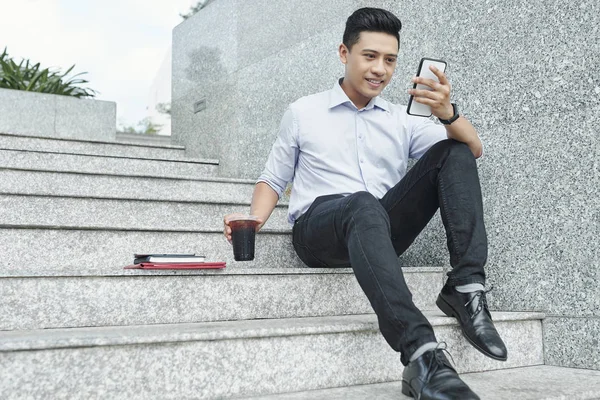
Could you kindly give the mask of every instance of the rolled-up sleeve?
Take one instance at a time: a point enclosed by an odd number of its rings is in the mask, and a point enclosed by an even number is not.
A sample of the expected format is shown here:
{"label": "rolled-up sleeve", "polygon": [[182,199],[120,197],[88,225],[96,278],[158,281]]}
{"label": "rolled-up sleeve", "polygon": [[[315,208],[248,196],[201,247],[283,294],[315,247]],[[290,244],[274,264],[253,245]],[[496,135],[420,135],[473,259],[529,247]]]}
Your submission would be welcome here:
{"label": "rolled-up sleeve", "polygon": [[436,124],[429,118],[417,117],[412,116],[408,118],[411,122],[410,127],[411,138],[410,141],[409,158],[419,159],[427,150],[440,141],[448,139],[447,132],[444,126]]}
{"label": "rolled-up sleeve", "polygon": [[292,109],[288,108],[284,114],[282,119],[276,140],[272,147],[264,169],[255,183],[264,182],[270,186],[278,195],[280,199],[286,187],[287,183],[293,180],[295,168],[297,162],[299,151],[297,141],[297,133],[298,127]]}
{"label": "rolled-up sleeve", "polygon": [[[409,155],[410,158],[418,159],[433,145],[442,140],[448,139],[447,131],[444,125],[436,124],[435,122],[428,118],[417,117],[411,116],[412,122],[410,126],[411,137]],[[484,150],[482,140],[482,153],[479,159],[483,158]]]}

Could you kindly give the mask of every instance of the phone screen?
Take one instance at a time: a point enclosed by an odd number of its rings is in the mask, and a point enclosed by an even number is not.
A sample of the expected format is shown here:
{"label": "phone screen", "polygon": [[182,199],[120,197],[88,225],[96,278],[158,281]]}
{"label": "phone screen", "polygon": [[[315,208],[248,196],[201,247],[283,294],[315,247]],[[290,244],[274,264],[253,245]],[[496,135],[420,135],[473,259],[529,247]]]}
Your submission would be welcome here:
{"label": "phone screen", "polygon": [[[435,81],[439,82],[439,80],[435,74],[430,70],[430,66],[433,65],[443,72],[445,72],[447,64],[445,61],[428,58],[421,58],[417,72],[417,76],[435,80]],[[411,94],[406,112],[410,115],[426,117],[430,117],[432,114],[431,109],[429,106],[413,101],[414,98]],[[432,90],[429,87],[421,84],[414,84],[412,89],[423,90]]]}

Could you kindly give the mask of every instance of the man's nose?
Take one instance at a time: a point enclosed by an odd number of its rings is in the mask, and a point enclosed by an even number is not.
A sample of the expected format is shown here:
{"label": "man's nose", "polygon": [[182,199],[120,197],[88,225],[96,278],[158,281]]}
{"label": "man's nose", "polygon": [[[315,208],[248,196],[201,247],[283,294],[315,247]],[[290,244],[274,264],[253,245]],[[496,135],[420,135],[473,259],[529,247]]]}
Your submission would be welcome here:
{"label": "man's nose", "polygon": [[385,74],[385,68],[384,61],[380,59],[380,60],[375,61],[375,62],[372,66],[372,71],[374,74],[381,75]]}

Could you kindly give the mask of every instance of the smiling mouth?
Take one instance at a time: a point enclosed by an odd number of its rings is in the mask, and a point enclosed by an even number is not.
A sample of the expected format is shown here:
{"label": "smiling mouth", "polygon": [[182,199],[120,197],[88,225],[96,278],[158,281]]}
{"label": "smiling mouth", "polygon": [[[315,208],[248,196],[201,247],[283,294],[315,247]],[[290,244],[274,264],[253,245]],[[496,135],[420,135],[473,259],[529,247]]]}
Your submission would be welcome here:
{"label": "smiling mouth", "polygon": [[366,80],[370,85],[374,87],[378,87],[382,85],[384,81],[382,80],[366,79]]}

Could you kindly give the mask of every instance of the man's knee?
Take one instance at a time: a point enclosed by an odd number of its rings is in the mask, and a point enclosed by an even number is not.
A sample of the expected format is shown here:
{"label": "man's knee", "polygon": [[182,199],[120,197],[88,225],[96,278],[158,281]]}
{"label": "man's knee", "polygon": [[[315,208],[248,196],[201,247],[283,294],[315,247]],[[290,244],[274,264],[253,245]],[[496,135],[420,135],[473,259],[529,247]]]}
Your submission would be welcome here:
{"label": "man's knee", "polygon": [[449,155],[456,158],[466,159],[470,160],[475,158],[471,150],[467,144],[450,139],[451,142],[449,150]]}
{"label": "man's knee", "polygon": [[438,155],[439,159],[445,161],[473,163],[475,166],[475,157],[467,144],[451,139],[446,139],[435,144],[430,150]]}
{"label": "man's knee", "polygon": [[361,191],[352,194],[348,196],[348,202],[345,209],[345,214],[349,215],[356,219],[373,219],[382,221],[389,225],[389,216],[377,198],[369,192]]}

